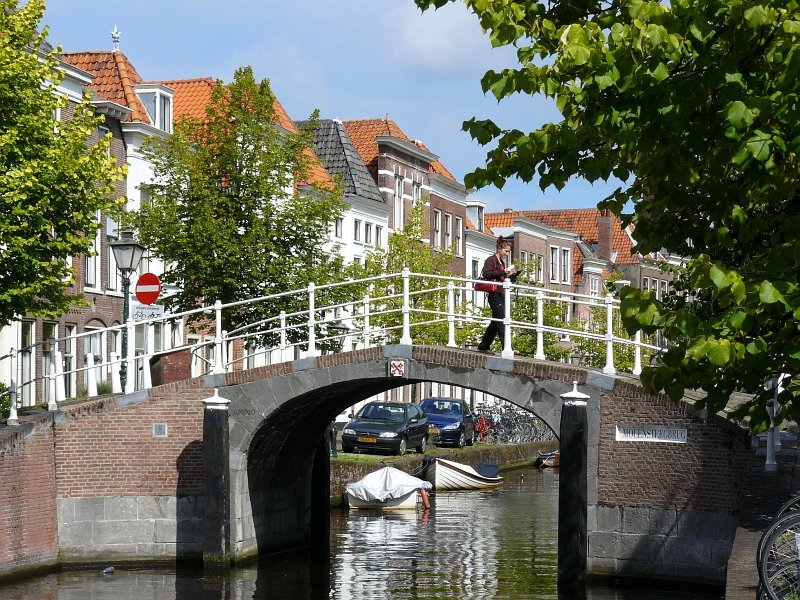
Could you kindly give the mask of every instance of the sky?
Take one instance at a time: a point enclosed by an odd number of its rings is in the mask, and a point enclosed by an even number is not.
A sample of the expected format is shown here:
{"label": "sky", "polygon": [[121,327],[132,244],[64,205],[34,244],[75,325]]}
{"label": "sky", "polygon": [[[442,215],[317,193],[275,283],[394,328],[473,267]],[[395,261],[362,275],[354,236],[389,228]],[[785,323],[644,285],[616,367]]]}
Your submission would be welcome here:
{"label": "sky", "polygon": [[[512,48],[493,49],[474,16],[459,2],[422,13],[411,0],[144,0],[133,2],[109,2],[105,0],[48,0],[43,24],[49,27],[48,41],[65,51],[112,50],[111,31],[116,27],[121,33],[120,47],[144,81],[209,77],[230,82],[237,67],[251,66],[257,79],[268,79],[279,101],[294,120],[304,120],[317,108],[321,118],[358,119],[391,117],[410,139],[420,139],[462,184],[465,174],[484,164],[487,148],[479,146],[462,128],[464,120],[490,118],[501,127],[531,131],[544,123],[560,119],[553,103],[541,97],[517,96],[500,102],[481,91],[480,80],[485,71],[517,66]],[[543,192],[537,184],[509,180],[502,190],[490,186],[473,192],[471,198],[485,201],[488,211],[593,207],[616,186],[573,180],[560,192],[552,187]]]}

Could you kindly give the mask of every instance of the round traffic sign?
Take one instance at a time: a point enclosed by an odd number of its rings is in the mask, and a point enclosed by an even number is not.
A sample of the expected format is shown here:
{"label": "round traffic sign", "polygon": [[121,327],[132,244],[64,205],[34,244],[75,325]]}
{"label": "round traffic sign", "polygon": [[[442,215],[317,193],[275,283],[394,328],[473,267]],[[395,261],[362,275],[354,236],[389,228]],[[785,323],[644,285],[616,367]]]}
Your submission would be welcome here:
{"label": "round traffic sign", "polygon": [[135,288],[135,294],[140,303],[145,304],[151,304],[157,300],[162,288],[159,278],[154,273],[143,273],[138,279]]}

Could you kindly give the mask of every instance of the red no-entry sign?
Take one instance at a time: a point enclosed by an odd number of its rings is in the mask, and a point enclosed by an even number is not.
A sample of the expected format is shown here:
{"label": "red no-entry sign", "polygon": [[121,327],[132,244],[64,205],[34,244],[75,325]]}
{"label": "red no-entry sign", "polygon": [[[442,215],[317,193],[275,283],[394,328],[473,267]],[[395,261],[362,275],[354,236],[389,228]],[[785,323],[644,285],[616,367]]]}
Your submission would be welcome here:
{"label": "red no-entry sign", "polygon": [[135,294],[140,303],[145,304],[151,304],[157,300],[162,288],[159,278],[154,273],[143,273],[138,279],[135,288]]}

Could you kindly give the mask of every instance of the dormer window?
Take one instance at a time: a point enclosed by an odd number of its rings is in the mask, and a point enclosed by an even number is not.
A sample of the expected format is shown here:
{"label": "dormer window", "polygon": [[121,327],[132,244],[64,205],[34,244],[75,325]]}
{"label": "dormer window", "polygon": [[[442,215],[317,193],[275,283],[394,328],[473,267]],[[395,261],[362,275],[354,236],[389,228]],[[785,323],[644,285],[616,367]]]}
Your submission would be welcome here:
{"label": "dormer window", "polygon": [[152,85],[145,84],[135,86],[134,88],[148,115],[151,124],[155,127],[167,133],[172,133],[172,97],[173,93],[170,89],[160,85]]}

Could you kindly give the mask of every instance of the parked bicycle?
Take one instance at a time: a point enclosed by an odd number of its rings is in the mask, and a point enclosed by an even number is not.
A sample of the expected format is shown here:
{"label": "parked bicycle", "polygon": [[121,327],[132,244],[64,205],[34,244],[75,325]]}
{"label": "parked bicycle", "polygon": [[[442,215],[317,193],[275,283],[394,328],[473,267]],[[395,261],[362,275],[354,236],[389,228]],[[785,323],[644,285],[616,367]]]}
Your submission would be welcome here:
{"label": "parked bicycle", "polygon": [[782,505],[775,516],[775,520],[763,534],[757,548],[757,565],[759,577],[759,583],[756,599],[767,598],[771,600],[800,600],[800,495],[792,498]]}

